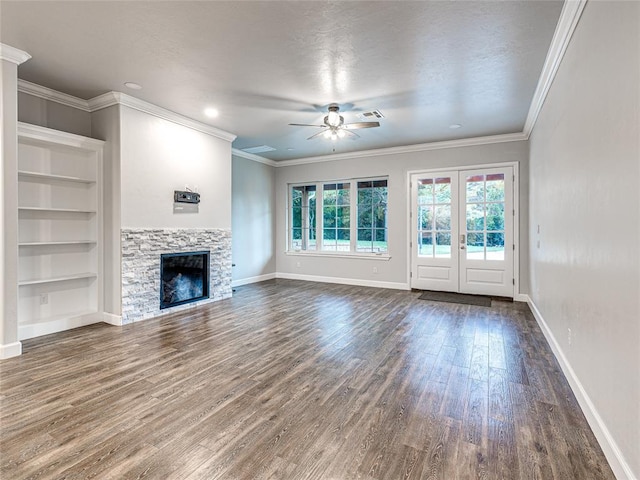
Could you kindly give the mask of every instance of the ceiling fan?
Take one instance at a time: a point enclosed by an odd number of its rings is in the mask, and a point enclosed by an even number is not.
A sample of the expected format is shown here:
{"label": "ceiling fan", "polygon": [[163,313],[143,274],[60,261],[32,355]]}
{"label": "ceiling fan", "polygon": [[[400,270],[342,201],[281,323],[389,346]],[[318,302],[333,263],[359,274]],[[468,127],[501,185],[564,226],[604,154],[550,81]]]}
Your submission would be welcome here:
{"label": "ceiling fan", "polygon": [[345,124],[344,119],[339,113],[339,104],[332,103],[328,107],[328,113],[324,118],[324,124],[320,125],[290,123],[291,126],[302,126],[323,128],[324,129],[306,139],[309,140],[322,135],[328,139],[336,140],[345,137],[347,134],[354,137],[361,137],[351,130],[357,129],[379,127],[380,123],[376,121],[372,122],[360,122]]}

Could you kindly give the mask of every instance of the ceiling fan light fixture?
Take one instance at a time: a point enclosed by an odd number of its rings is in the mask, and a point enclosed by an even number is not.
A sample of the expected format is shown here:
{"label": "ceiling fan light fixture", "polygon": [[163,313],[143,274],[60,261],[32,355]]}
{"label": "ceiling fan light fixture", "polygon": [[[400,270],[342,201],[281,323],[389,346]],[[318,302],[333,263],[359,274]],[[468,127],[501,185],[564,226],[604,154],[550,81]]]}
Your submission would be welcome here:
{"label": "ceiling fan light fixture", "polygon": [[335,127],[339,126],[341,122],[339,121],[341,120],[340,116],[337,111],[334,110],[330,110],[327,117],[327,122],[330,126]]}
{"label": "ceiling fan light fixture", "polygon": [[328,139],[331,138],[332,134],[332,131],[330,130],[326,130],[323,135],[324,137],[324,138]]}
{"label": "ceiling fan light fixture", "polygon": [[341,129],[340,128],[337,132],[337,136],[340,138],[344,138],[345,136],[345,131]]}

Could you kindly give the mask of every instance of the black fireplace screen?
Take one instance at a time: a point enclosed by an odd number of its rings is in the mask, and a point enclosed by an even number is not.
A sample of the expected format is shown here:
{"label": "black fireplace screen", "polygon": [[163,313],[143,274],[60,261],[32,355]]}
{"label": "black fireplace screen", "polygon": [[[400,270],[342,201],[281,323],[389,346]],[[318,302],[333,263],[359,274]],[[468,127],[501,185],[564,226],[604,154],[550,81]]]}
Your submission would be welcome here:
{"label": "black fireplace screen", "polygon": [[160,272],[161,280],[160,305],[161,309],[167,308],[209,298],[209,251],[168,254],[161,254],[161,268]]}

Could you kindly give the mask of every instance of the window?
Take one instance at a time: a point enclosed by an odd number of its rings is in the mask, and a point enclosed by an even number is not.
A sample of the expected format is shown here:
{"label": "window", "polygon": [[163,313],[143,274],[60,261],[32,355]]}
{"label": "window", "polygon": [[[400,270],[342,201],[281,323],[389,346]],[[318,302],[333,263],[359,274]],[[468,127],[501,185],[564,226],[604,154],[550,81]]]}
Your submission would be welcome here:
{"label": "window", "polygon": [[350,251],[350,183],[323,184],[323,233],[322,250],[331,251]]}
{"label": "window", "polygon": [[312,250],[316,248],[316,185],[307,185],[305,186],[296,186],[292,188],[291,199],[291,248],[295,250]]}
{"label": "window", "polygon": [[358,194],[358,215],[357,248],[357,252],[387,252],[387,180],[374,180],[372,181],[361,181],[357,182]]}
{"label": "window", "polygon": [[388,249],[387,238],[388,234],[387,223],[387,179],[358,179],[338,181],[329,183],[322,182],[290,186],[289,251],[314,251],[344,253],[386,253]]}

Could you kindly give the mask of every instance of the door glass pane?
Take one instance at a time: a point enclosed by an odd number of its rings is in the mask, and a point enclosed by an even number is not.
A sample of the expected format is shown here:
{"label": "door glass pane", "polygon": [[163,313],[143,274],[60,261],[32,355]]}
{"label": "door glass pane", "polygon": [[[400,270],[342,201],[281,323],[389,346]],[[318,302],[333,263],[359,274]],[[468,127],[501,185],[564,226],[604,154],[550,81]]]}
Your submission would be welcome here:
{"label": "door glass pane", "polygon": [[476,175],[474,176],[467,177],[466,190],[466,199],[467,203],[480,202],[485,202],[484,193],[484,175]]}
{"label": "door glass pane", "polygon": [[423,179],[418,181],[418,203],[421,204],[429,203],[433,203],[433,179]]}
{"label": "door glass pane", "polygon": [[433,257],[433,238],[431,232],[419,232],[418,237],[419,252],[418,252],[420,256]]}
{"label": "door glass pane", "polygon": [[504,203],[488,203],[487,206],[487,210],[486,227],[487,231],[504,230]]}
{"label": "door glass pane", "polygon": [[486,176],[486,201],[504,201],[504,174],[492,174]]}
{"label": "door glass pane", "polygon": [[451,203],[451,178],[435,178],[435,203]]}
{"label": "door glass pane", "polygon": [[438,258],[451,258],[451,232],[437,232],[436,235],[435,256]]}
{"label": "door glass pane", "polygon": [[486,257],[487,260],[504,260],[505,255],[504,232],[487,232]]}
{"label": "door glass pane", "polygon": [[450,205],[442,205],[436,207],[436,220],[435,222],[436,230],[451,230],[451,209]]}
{"label": "door glass pane", "polygon": [[484,230],[484,205],[480,203],[469,203],[466,207],[467,230],[473,231],[474,230]]}
{"label": "door glass pane", "polygon": [[467,259],[484,260],[484,245],[485,245],[483,232],[471,232],[467,234]]}
{"label": "door glass pane", "polygon": [[419,220],[418,229],[427,230],[433,230],[433,207],[429,206],[420,206],[419,209]]}

